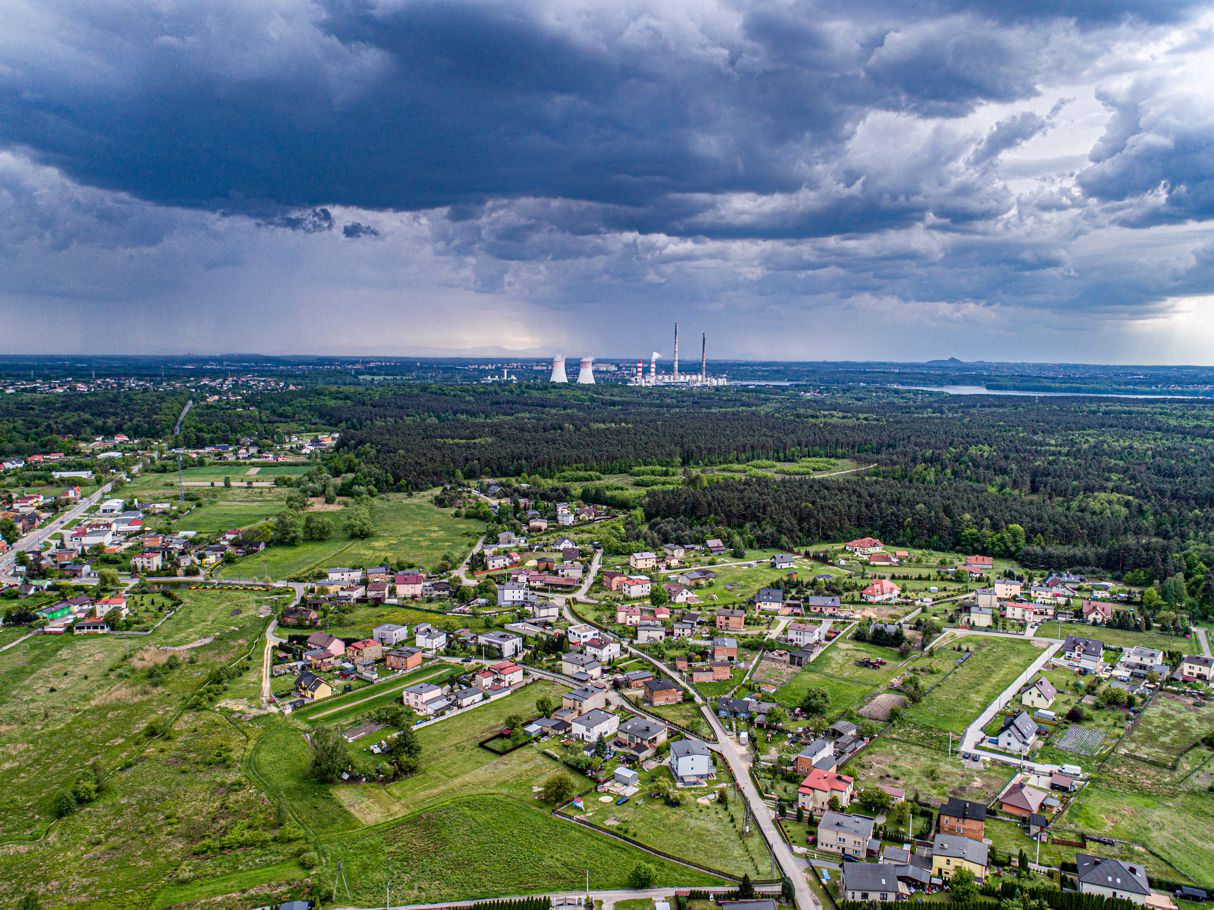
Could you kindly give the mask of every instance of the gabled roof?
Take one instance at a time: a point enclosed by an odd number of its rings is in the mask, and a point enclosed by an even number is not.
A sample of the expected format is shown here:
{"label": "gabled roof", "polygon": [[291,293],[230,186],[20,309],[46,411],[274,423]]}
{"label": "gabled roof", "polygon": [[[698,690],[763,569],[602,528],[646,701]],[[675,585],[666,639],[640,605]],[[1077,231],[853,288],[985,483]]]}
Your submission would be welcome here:
{"label": "gabled roof", "polygon": [[847,815],[833,811],[827,811],[823,815],[819,824],[819,829],[825,829],[858,836],[866,843],[873,838],[875,820],[866,816],[856,815]]}
{"label": "gabled roof", "polygon": [[1035,688],[1048,700],[1053,700],[1057,694],[1056,688],[1048,678],[1043,676],[1037,678],[1027,689]]}
{"label": "gabled roof", "polygon": [[1016,717],[1006,721],[1000,733],[1008,731],[1017,739],[1026,744],[1031,742],[1037,733],[1037,725],[1026,711],[1021,711]]}
{"label": "gabled roof", "polygon": [[888,892],[899,890],[898,866],[888,863],[845,863],[842,870],[843,878],[843,886],[846,891]]}

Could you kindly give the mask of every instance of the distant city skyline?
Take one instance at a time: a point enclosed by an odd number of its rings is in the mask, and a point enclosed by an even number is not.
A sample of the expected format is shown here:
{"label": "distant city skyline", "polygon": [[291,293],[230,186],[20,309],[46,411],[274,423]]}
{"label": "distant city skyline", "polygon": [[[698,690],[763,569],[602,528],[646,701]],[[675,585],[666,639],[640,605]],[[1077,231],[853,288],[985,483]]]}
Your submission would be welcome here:
{"label": "distant city skyline", "polygon": [[1214,353],[1214,2],[949,0],[912,5],[882,0],[791,2],[529,2],[274,0],[182,0],[171,5],[48,0],[10,4],[0,53],[0,353],[221,354],[245,349],[270,355],[551,357],[642,358],[669,349],[672,322],[709,337],[710,359],[1046,362],[1212,364]]}

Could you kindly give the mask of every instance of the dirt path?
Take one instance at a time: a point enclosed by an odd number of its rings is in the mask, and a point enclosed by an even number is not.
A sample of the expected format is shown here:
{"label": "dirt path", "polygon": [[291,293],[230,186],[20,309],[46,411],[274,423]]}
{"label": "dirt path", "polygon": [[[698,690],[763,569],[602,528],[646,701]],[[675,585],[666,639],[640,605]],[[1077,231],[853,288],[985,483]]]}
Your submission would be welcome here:
{"label": "dirt path", "polygon": [[160,650],[164,651],[175,652],[192,650],[209,644],[214,641],[214,636],[205,636],[185,645],[177,646],[161,646]]}
{"label": "dirt path", "polygon": [[249,468],[246,473],[246,476],[254,476],[258,474],[261,470],[260,466],[255,466]]}

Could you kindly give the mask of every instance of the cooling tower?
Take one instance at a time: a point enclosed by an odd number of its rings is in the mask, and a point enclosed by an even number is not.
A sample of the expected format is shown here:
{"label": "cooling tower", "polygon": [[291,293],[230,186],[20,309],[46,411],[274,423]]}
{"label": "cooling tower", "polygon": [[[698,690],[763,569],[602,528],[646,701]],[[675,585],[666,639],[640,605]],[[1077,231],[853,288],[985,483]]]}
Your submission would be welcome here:
{"label": "cooling tower", "polygon": [[565,359],[563,355],[558,355],[553,358],[550,382],[555,383],[568,383],[566,372]]}
{"label": "cooling tower", "polygon": [[595,384],[593,369],[593,358],[585,357],[581,359],[580,368],[577,380],[578,384]]}

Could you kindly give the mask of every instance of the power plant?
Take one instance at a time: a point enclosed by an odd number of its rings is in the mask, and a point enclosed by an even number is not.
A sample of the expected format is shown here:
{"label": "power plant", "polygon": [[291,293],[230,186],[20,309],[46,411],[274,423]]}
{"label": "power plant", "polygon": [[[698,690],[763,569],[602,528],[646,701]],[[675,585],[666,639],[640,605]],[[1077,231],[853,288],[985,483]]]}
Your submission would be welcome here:
{"label": "power plant", "polygon": [[595,383],[593,368],[593,358],[584,356],[581,360],[579,372],[577,380],[577,384],[588,385]]}
{"label": "power plant", "polygon": [[635,386],[690,387],[710,387],[728,385],[726,376],[710,377],[707,370],[707,334],[702,332],[700,368],[698,373],[680,373],[679,354],[679,327],[676,322],[674,329],[672,372],[667,374],[658,374],[657,361],[662,355],[658,352],[651,353],[649,372],[646,376],[643,366],[643,360],[638,359],[635,374],[629,383]]}
{"label": "power plant", "polygon": [[[680,348],[679,325],[675,323],[674,328],[672,368],[670,373],[659,373],[658,362],[664,355],[657,351],[651,352],[648,372],[646,372],[643,358],[637,358],[634,375],[631,366],[625,366],[621,371],[630,385],[644,387],[672,387],[691,388],[725,386],[729,383],[726,376],[709,376],[707,365],[707,333],[701,333],[701,347],[700,368],[698,372],[685,373],[680,371]],[[591,356],[581,357],[576,383],[580,385],[596,385],[594,369],[595,358]],[[566,367],[566,359],[564,354],[553,356],[550,382],[564,384],[569,383]],[[609,360],[603,370],[607,372],[609,382],[615,379],[617,366]]]}

